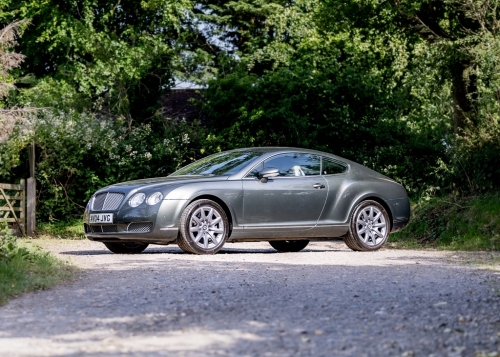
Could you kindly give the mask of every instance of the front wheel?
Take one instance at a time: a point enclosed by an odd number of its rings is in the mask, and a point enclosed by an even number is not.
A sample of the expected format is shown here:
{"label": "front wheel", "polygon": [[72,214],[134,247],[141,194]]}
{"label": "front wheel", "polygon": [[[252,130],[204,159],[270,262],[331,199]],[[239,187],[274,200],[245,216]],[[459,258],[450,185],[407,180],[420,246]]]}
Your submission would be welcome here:
{"label": "front wheel", "polygon": [[280,252],[296,252],[300,251],[306,247],[309,243],[309,240],[286,240],[282,241],[269,241],[269,244],[275,249]]}
{"label": "front wheel", "polygon": [[180,233],[177,242],[180,248],[186,252],[197,254],[214,254],[220,250],[223,246],[228,237],[229,225],[226,213],[222,207],[217,203],[208,199],[200,199],[192,203],[185,208],[180,220]]}
{"label": "front wheel", "polygon": [[145,250],[148,246],[148,244],[144,243],[124,242],[126,243],[110,242],[105,242],[107,243],[102,243],[112,252],[118,254],[136,254],[140,253]]}
{"label": "front wheel", "polygon": [[379,249],[385,244],[388,238],[390,227],[389,217],[384,207],[376,201],[366,200],[357,205],[351,216],[349,231],[343,240],[350,249],[357,251],[371,251]]}

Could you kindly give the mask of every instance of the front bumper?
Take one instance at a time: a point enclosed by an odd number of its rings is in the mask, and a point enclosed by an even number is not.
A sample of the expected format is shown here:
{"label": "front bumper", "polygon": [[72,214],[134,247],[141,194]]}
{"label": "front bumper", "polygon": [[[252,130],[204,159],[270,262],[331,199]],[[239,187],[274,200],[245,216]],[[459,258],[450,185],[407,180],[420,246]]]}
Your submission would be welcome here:
{"label": "front bumper", "polygon": [[[105,242],[128,241],[161,244],[168,244],[173,242],[177,239],[178,233],[178,225],[181,212],[186,204],[186,200],[163,200],[161,204],[153,206],[143,204],[135,208],[130,207],[124,203],[117,211],[93,211],[87,208],[84,214],[84,229],[86,238],[93,241]],[[89,220],[91,214],[96,213],[113,213],[113,223],[107,224],[91,224]]]}

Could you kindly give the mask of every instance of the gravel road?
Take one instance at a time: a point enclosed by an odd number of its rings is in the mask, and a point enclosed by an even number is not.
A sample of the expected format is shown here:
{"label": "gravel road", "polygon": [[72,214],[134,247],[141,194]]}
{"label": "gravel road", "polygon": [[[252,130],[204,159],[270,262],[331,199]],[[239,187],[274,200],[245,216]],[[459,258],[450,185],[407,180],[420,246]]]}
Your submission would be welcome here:
{"label": "gravel road", "polygon": [[462,263],[459,254],[448,252],[386,249],[372,253],[352,252],[341,241],[314,243],[300,253],[277,253],[266,243],[245,243],[229,244],[216,256],[199,256],[184,254],[175,246],[152,246],[141,255],[116,255],[105,250],[102,244],[85,241],[52,240],[39,242],[42,246],[82,268],[78,279],[49,290],[25,295],[0,308],[0,356],[257,356],[500,356],[500,272]]}

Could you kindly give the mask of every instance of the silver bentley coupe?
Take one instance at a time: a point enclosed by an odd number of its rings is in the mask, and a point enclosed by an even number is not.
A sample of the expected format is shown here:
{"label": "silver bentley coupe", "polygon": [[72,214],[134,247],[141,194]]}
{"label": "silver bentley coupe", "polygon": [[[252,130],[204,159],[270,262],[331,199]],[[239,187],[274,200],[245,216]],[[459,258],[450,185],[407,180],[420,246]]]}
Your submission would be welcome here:
{"label": "silver bentley coupe", "polygon": [[264,147],[239,149],[218,153],[196,161],[165,177],[144,179],[115,184],[99,190],[91,197],[84,214],[84,231],[89,240],[101,242],[113,253],[140,253],[150,244],[165,245],[175,243],[185,252],[199,254],[213,254],[219,251],[226,242],[267,241],[279,252],[296,252],[305,248],[311,240],[325,240],[342,238],[348,247],[356,251],[377,250],[385,244],[389,234],[405,227],[409,221],[410,207],[407,193],[403,186],[391,179],[359,164],[328,153],[305,149]]}

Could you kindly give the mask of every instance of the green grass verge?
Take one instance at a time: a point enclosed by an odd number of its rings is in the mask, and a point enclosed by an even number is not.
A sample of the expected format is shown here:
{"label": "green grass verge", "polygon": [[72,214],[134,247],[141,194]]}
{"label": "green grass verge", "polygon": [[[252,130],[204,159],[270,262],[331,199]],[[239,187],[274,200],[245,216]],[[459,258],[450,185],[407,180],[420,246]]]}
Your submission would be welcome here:
{"label": "green grass verge", "polygon": [[62,281],[72,278],[76,270],[73,266],[66,262],[56,258],[48,252],[44,251],[33,243],[29,241],[20,242],[5,229],[0,229],[0,305],[4,304],[11,298],[26,292],[46,289]]}
{"label": "green grass verge", "polygon": [[492,193],[479,196],[471,196],[465,197],[449,196],[442,198],[436,198],[412,204],[412,215],[409,225],[403,231],[390,235],[390,241],[395,248],[412,248],[431,247],[439,249],[472,251],[481,250],[500,250],[500,193]]}
{"label": "green grass verge", "polygon": [[85,238],[83,225],[83,221],[80,219],[73,219],[69,221],[47,222],[37,222],[37,234],[42,238],[46,237],[51,238],[74,239],[83,239]]}

